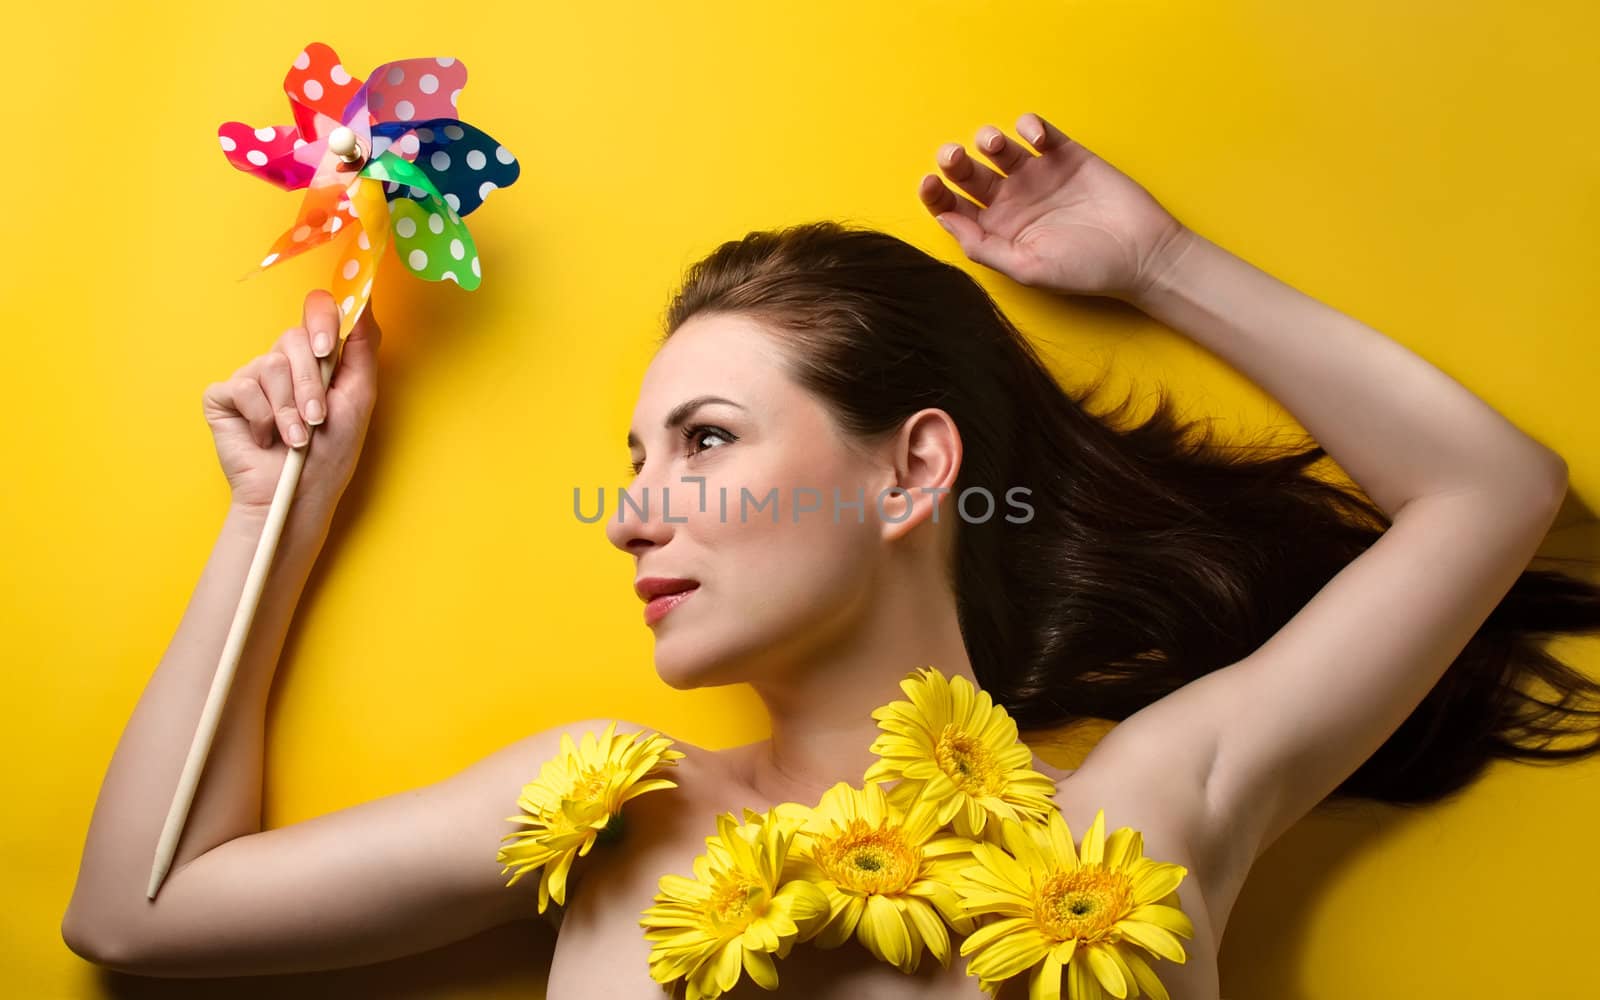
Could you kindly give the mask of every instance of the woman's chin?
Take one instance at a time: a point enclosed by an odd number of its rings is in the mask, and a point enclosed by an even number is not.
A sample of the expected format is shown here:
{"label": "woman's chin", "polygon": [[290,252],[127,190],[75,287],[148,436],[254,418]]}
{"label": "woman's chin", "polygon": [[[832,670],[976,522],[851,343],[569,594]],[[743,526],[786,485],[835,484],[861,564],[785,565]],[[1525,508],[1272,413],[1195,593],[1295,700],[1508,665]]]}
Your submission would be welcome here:
{"label": "woman's chin", "polygon": [[725,665],[703,655],[681,658],[675,655],[675,650],[662,648],[671,644],[665,641],[658,641],[655,659],[656,672],[664,683],[677,690],[690,690],[699,688],[720,686],[737,682],[726,677]]}
{"label": "woman's chin", "polygon": [[661,680],[675,690],[689,690],[707,686],[707,669],[709,665],[701,660],[683,661],[669,655],[662,655],[658,648],[655,664],[656,671]]}

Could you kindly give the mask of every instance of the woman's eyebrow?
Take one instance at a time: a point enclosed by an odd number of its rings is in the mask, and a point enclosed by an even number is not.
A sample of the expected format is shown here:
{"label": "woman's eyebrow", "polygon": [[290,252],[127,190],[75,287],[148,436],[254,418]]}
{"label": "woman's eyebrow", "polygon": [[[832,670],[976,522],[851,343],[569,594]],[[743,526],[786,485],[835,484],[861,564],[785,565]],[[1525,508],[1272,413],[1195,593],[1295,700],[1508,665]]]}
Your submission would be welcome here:
{"label": "woman's eyebrow", "polygon": [[[713,403],[721,403],[733,406],[742,410],[747,408],[731,400],[716,395],[703,395],[694,397],[675,406],[667,415],[663,423],[666,429],[674,429],[683,424],[693,412],[701,406]],[[640,444],[636,434],[631,429],[627,436],[627,445],[630,449]]]}

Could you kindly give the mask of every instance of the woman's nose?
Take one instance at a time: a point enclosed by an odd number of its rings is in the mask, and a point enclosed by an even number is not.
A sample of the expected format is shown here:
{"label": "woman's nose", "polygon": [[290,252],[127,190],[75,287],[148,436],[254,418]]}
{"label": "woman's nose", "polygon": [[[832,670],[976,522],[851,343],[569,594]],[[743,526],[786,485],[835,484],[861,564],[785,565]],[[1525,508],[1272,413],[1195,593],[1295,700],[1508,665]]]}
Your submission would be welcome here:
{"label": "woman's nose", "polygon": [[[667,509],[667,497],[660,485],[653,485],[642,479],[637,479],[627,487],[618,489],[607,499],[608,505],[605,514],[607,536],[611,543],[624,551],[632,552],[644,547],[661,544],[670,538],[675,524],[682,521],[681,512]],[[674,509],[682,505],[677,497],[670,497]]]}

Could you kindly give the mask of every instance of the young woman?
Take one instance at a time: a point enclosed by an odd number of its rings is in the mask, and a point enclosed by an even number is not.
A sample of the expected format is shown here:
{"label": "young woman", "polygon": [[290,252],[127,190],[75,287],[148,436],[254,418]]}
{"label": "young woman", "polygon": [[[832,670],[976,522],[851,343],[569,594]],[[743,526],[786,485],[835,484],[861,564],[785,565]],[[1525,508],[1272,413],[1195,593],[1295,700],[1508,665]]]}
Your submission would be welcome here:
{"label": "young woman", "polygon": [[[649,513],[606,518],[642,596],[692,587],[687,597],[646,605],[659,675],[674,688],[751,683],[771,711],[771,739],[718,752],[682,745],[676,787],[631,801],[628,837],[579,861],[556,943],[549,996],[658,998],[639,921],[664,873],[688,874],[720,811],[816,800],[836,780],[860,781],[877,728],[871,709],[899,697],[898,680],[921,664],[972,679],[1032,733],[1090,716],[1119,722],[1072,773],[1034,763],[1057,781],[1056,802],[1077,835],[1102,808],[1108,825],[1142,830],[1147,855],[1189,868],[1178,895],[1197,928],[1186,963],[1157,965],[1174,999],[1215,1000],[1216,954],[1231,908],[1255,857],[1330,793],[1417,804],[1459,790],[1493,758],[1591,754],[1543,744],[1563,728],[1594,728],[1595,685],[1538,649],[1534,637],[1600,628],[1600,594],[1574,577],[1526,569],[1566,493],[1564,460],[1404,346],[1269,276],[1180,223],[1130,178],[1034,114],[1021,116],[1015,140],[988,126],[977,137],[994,170],[953,144],[940,151],[942,172],[970,201],[928,175],[920,196],[970,258],[1035,288],[1119,298],[1197,340],[1280,399],[1322,445],[1280,454],[1238,452],[1186,433],[1167,409],[1126,427],[1061,387],[993,301],[969,275],[886,234],[825,223],[748,234],[695,265],[669,308],[665,337],[643,380],[629,435],[635,500],[651,493]],[[368,315],[350,335],[326,392],[316,376],[337,321],[330,295],[309,295],[303,323],[204,397],[233,500],[219,540],[171,646],[126,728],[102,788],[63,933],[74,952],[105,966],[166,977],[269,973],[363,964],[429,948],[535,913],[535,877],[509,888],[495,855],[519,791],[568,734],[602,729],[608,719],[580,720],[520,740],[444,781],[280,829],[259,829],[263,707],[286,628],[358,455],[374,398],[379,331]],[[305,422],[319,427],[283,543],[171,873],[154,903],[144,895],[154,849],[285,454]],[[979,996],[961,958],[906,976],[853,944],[780,962],[780,994],[811,997]],[[805,489],[820,511],[737,514],[742,488],[761,499],[774,487],[785,507]],[[1351,474],[1365,495],[1308,473],[1325,454]],[[759,995],[747,977],[729,996]]]}

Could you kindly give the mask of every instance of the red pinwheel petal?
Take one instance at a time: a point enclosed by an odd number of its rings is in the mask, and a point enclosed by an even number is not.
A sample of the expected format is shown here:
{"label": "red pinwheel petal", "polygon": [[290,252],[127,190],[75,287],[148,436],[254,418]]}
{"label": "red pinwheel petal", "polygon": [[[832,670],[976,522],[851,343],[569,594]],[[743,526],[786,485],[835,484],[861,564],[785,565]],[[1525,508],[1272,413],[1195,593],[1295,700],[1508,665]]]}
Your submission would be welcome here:
{"label": "red pinwheel petal", "polygon": [[220,126],[218,132],[219,141],[228,161],[240,170],[250,173],[286,190],[305,188],[315,174],[315,166],[301,162],[294,151],[305,144],[293,126],[270,126],[257,129],[240,122],[227,122]]}
{"label": "red pinwheel petal", "polygon": [[[363,81],[351,75],[342,65],[333,49],[321,42],[312,42],[296,57],[284,80],[284,89],[290,99],[301,137],[310,142],[322,138],[341,121],[348,102],[361,88]],[[329,125],[325,119],[332,119],[333,124]]]}
{"label": "red pinwheel petal", "polygon": [[374,70],[369,78],[367,104],[374,121],[410,121],[441,117],[458,118],[456,102],[467,78],[467,71],[463,63],[451,58],[416,58],[386,63]]}

